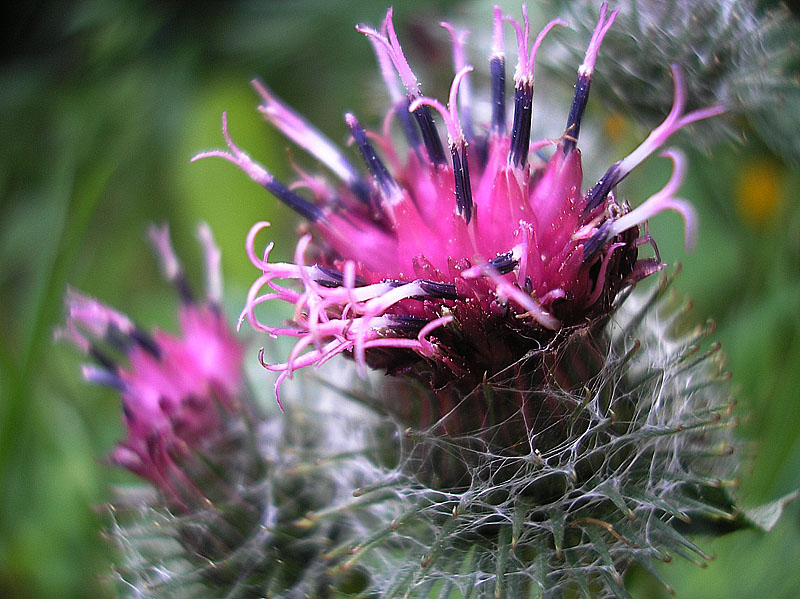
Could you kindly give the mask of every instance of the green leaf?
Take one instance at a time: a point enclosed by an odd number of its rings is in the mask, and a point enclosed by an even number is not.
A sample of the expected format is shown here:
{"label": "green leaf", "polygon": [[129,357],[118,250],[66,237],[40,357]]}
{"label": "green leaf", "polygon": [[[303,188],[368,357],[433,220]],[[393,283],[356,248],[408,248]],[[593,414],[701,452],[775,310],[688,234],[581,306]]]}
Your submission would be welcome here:
{"label": "green leaf", "polygon": [[745,527],[751,527],[764,532],[768,532],[775,526],[782,515],[785,508],[800,496],[800,489],[787,494],[780,498],[771,502],[750,508],[744,508],[740,510],[740,519]]}

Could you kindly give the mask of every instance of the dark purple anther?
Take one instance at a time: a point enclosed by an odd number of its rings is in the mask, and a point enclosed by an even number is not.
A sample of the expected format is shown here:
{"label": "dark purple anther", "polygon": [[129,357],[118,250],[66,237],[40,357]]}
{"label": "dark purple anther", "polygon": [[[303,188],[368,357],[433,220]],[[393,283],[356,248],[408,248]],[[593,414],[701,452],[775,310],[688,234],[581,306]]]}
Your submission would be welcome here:
{"label": "dark purple anther", "polygon": [[126,392],[127,386],[123,379],[115,372],[93,366],[86,366],[83,370],[84,377],[88,382],[99,385],[111,387],[121,392]]}
{"label": "dark purple anther", "polygon": [[395,113],[400,122],[404,135],[410,147],[421,161],[422,157],[420,149],[421,141],[419,134],[415,126],[411,115],[408,110],[409,102],[407,98],[402,99],[395,104]]}
{"label": "dark purple anther", "polygon": [[583,244],[583,260],[585,262],[592,258],[602,247],[608,239],[610,231],[613,221],[607,220],[601,224],[589,239]]}
{"label": "dark purple anther", "polygon": [[524,167],[527,162],[530,143],[530,137],[532,118],[533,94],[533,87],[529,84],[523,83],[515,87],[514,101],[515,105],[514,118],[509,156],[509,163],[519,168]]}
{"label": "dark purple anther", "polygon": [[284,185],[274,178],[271,177],[261,183],[263,187],[269,191],[282,202],[299,214],[311,222],[317,222],[323,218],[322,210],[316,206],[289,189]]}
{"label": "dark purple anther", "polygon": [[596,207],[600,205],[613,188],[624,178],[624,174],[618,172],[621,161],[619,161],[611,166],[592,188],[586,193],[586,202],[583,214],[585,216],[592,212]]}
{"label": "dark purple anther", "polygon": [[591,81],[591,75],[586,75],[579,71],[577,78],[574,97],[567,120],[565,131],[565,136],[562,146],[565,155],[575,149],[579,136],[581,123],[588,100]]}
{"label": "dark purple anther", "polygon": [[371,205],[370,194],[370,187],[367,182],[360,178],[350,182],[348,186],[350,190],[356,198],[359,201],[367,205]]}
{"label": "dark purple anther", "polygon": [[394,329],[406,329],[419,330],[431,321],[428,318],[410,315],[396,314],[387,314],[386,318],[393,322],[388,326]]}
{"label": "dark purple anther", "polygon": [[[416,284],[425,295],[420,295],[408,296],[412,299],[424,299],[428,298],[449,299],[457,299],[458,297],[455,284],[443,283],[422,279],[418,279],[411,282],[411,284]],[[393,288],[402,287],[410,282],[393,279],[385,279],[381,282]]]}
{"label": "dark purple anther", "polygon": [[472,217],[473,205],[473,200],[469,173],[467,147],[465,143],[457,145],[452,145],[451,147],[454,175],[454,183],[457,207],[459,213],[468,225]]}
{"label": "dark purple anther", "polygon": [[412,113],[417,121],[428,156],[431,162],[437,167],[445,164],[446,160],[443,146],[428,106],[421,105]]}
{"label": "dark purple anther", "polygon": [[506,126],[506,109],[505,86],[505,58],[502,56],[493,56],[490,61],[492,112],[492,131],[498,135],[504,135]]}
{"label": "dark purple anther", "polygon": [[[138,327],[134,327],[130,334],[130,338],[143,349],[159,360],[161,356],[161,351],[156,342],[150,334]],[[188,291],[188,285],[182,276],[181,278]]]}
{"label": "dark purple anther", "polygon": [[[335,269],[317,264],[314,268],[323,276],[317,276],[311,277],[319,284],[328,288],[336,288],[341,287],[344,283],[344,277],[343,273]],[[362,277],[356,276],[354,282],[355,286],[362,286],[366,284]]]}
{"label": "dark purple anther", "polygon": [[458,299],[456,284],[442,283],[426,280],[420,280],[416,281],[424,292],[430,296],[442,299]]}
{"label": "dark purple anther", "polygon": [[178,292],[182,302],[185,304],[190,304],[194,302],[194,296],[192,292],[191,288],[188,282],[184,276],[180,275],[174,279],[174,284]]}
{"label": "dark purple anther", "polygon": [[488,261],[489,265],[496,270],[499,274],[504,275],[512,272],[519,262],[513,256],[513,251],[503,253]]}
{"label": "dark purple anther", "polygon": [[396,188],[396,184],[386,167],[376,153],[374,148],[368,138],[365,131],[361,126],[356,117],[349,113],[345,115],[345,119],[367,167],[384,194],[389,194],[392,190]]}
{"label": "dark purple anther", "polygon": [[581,121],[587,104],[591,82],[598,53],[603,39],[616,18],[618,11],[614,11],[607,17],[607,3],[602,3],[600,10],[600,18],[587,48],[583,62],[578,69],[574,98],[569,114],[565,131],[565,140],[562,145],[565,155],[575,149],[579,134]]}
{"label": "dark purple anther", "polygon": [[116,363],[106,353],[101,350],[93,343],[89,345],[88,355],[109,372],[115,372],[117,368]]}

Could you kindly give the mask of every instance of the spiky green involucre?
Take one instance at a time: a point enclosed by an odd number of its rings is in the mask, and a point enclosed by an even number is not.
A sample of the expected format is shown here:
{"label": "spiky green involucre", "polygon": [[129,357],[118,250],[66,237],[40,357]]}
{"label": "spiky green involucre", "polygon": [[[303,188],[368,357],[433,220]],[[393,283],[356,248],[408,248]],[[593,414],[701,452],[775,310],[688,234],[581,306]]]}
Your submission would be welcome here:
{"label": "spiky green involucre", "polygon": [[[155,499],[134,501],[116,509],[112,535],[126,556],[118,575],[135,597],[303,597],[628,597],[622,579],[628,566],[636,562],[660,578],[656,563],[680,556],[701,563],[708,556],[686,536],[695,531],[730,530],[744,522],[730,499],[737,463],[732,432],[735,421],[717,346],[707,342],[708,327],[687,328],[685,314],[667,292],[666,277],[653,290],[626,298],[609,323],[571,332],[463,396],[387,379],[352,385],[308,381],[300,397],[293,398],[285,416],[265,416],[233,427],[225,446],[202,455],[202,486],[213,492],[182,515],[171,515]],[[447,409],[430,409],[444,394],[448,393]]]}

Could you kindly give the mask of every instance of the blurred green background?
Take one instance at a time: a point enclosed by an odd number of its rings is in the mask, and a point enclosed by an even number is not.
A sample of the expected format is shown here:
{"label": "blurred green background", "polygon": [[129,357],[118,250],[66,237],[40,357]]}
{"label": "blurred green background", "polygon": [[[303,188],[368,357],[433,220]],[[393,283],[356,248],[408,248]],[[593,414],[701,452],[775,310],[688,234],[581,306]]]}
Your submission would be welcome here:
{"label": "blurred green background", "polygon": [[[53,330],[62,320],[62,297],[68,283],[129,313],[140,322],[173,329],[174,299],[143,239],[148,222],[169,222],[178,253],[198,284],[202,261],[192,233],[200,219],[210,223],[221,246],[230,312],[235,314],[255,273],[242,251],[246,230],[257,220],[270,219],[278,256],[288,257],[293,248],[294,220],[278,203],[223,161],[188,162],[194,152],[222,145],[219,115],[227,110],[232,134],[240,145],[286,180],[289,170],[285,141],[260,120],[248,81],[256,74],[336,141],[346,140],[341,115],[352,108],[373,128],[380,120],[382,97],[370,45],[352,29],[357,22],[379,24],[386,6],[364,0],[318,0],[214,2],[89,1],[20,3],[6,9],[0,84],[0,335],[0,598],[115,597],[109,578],[113,553],[100,536],[110,484],[130,479],[101,462],[121,433],[118,398],[112,392],[84,385],[79,378],[80,358],[69,347],[53,344]],[[796,200],[800,173],[754,141],[735,147],[720,147],[710,156],[690,150],[691,174],[682,194],[694,202],[701,214],[699,248],[689,256],[683,253],[679,219],[671,214],[654,220],[652,230],[666,261],[684,262],[679,289],[694,299],[697,321],[713,316],[729,359],[747,453],[754,458],[741,472],[743,499],[755,504],[800,487],[800,209]],[[704,572],[692,564],[672,563],[663,570],[682,598],[800,597],[800,513],[795,505],[770,535],[745,532],[701,544],[718,557]],[[395,3],[396,21],[415,64],[425,63],[440,76],[426,79],[428,92],[443,98],[451,71],[448,43],[436,24],[443,16],[471,24],[472,31],[489,33],[490,3],[408,0]],[[602,154],[599,170],[636,145],[646,133],[619,116],[602,112],[602,98],[594,98],[588,117],[602,124],[620,147]],[[635,203],[663,185],[669,166],[656,159],[639,170],[621,191]],[[634,571],[631,591],[636,598],[661,597],[664,589]]]}

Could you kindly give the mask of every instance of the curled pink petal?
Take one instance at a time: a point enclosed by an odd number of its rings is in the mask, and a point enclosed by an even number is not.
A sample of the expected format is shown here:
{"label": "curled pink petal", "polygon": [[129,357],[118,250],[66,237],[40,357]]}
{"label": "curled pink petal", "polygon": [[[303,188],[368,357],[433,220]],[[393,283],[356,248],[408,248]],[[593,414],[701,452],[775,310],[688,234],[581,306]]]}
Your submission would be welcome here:
{"label": "curled pink petal", "polygon": [[657,214],[665,210],[673,210],[679,213],[684,220],[685,244],[687,252],[696,246],[697,230],[697,213],[693,206],[685,200],[678,198],[675,194],[683,182],[686,166],[685,156],[675,148],[664,151],[661,155],[671,159],[674,165],[673,172],[668,182],[660,191],[653,195],[635,209],[615,220],[610,229],[610,234],[617,235],[628,229],[643,223]]}

